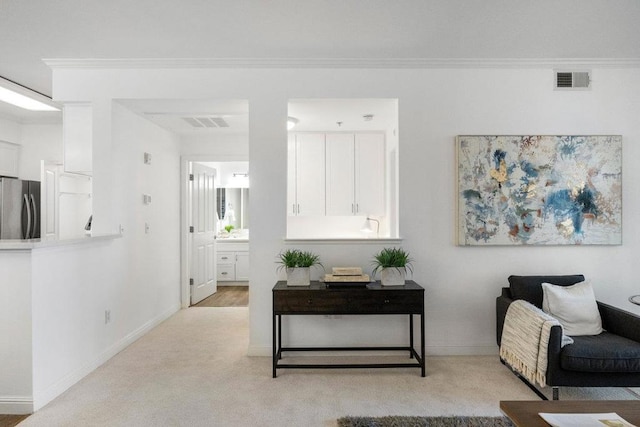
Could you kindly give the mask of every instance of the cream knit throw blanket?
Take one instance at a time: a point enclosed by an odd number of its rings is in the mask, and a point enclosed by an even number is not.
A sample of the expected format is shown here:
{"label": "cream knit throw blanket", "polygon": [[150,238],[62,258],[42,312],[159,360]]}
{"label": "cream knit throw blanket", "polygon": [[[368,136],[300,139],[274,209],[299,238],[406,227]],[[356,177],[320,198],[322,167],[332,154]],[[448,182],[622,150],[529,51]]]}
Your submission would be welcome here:
{"label": "cream knit throw blanket", "polygon": [[[546,378],[549,334],[552,326],[561,325],[559,321],[535,306],[523,300],[516,300],[509,305],[505,319],[501,341],[500,357],[516,371],[522,375],[533,384],[537,383],[542,386],[546,386]],[[571,338],[563,335],[563,346],[572,342]]]}

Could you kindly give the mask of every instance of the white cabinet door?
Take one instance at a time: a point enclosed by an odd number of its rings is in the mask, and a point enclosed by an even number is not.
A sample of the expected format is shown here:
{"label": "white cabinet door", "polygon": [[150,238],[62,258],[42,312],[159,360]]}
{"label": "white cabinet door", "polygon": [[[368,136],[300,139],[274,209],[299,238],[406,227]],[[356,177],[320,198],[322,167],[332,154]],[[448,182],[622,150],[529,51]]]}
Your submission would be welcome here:
{"label": "white cabinet door", "polygon": [[90,103],[79,103],[77,104],[65,104],[63,108],[63,143],[64,171],[91,175],[92,169],[92,108]]}
{"label": "white cabinet door", "polygon": [[310,133],[308,134],[296,134],[296,192],[296,201],[295,203],[296,215],[312,216],[317,215],[325,215],[325,135],[320,133]]}
{"label": "white cabinet door", "polygon": [[385,215],[385,152],[384,135],[380,133],[355,133],[355,187],[356,213],[360,215],[374,215],[378,216]]}
{"label": "white cabinet door", "polygon": [[59,177],[61,166],[56,164],[52,164],[43,162],[42,165],[41,204],[41,235],[43,240],[57,240],[59,232]]}
{"label": "white cabinet door", "polygon": [[297,188],[296,167],[296,134],[289,134],[288,139],[287,173],[287,212],[288,216],[295,216],[297,213],[297,203],[296,192]]}
{"label": "white cabinet door", "polygon": [[326,215],[352,215],[356,214],[354,169],[355,165],[354,158],[354,134],[340,133],[326,135]]}
{"label": "white cabinet door", "polygon": [[249,281],[249,252],[236,252],[235,281]]}
{"label": "white cabinet door", "polygon": [[20,145],[4,141],[0,141],[0,176],[13,177],[18,177],[19,153]]}

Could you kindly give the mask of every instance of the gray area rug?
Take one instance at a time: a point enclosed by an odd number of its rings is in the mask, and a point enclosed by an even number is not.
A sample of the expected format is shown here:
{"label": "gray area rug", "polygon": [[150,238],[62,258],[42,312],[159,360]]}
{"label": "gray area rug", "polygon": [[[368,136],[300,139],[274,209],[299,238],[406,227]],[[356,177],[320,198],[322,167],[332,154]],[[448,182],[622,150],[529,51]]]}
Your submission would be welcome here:
{"label": "gray area rug", "polygon": [[353,417],[349,416],[338,419],[338,427],[513,427],[514,425],[505,417],[469,417],[465,416],[453,417],[430,417],[408,416],[361,417]]}

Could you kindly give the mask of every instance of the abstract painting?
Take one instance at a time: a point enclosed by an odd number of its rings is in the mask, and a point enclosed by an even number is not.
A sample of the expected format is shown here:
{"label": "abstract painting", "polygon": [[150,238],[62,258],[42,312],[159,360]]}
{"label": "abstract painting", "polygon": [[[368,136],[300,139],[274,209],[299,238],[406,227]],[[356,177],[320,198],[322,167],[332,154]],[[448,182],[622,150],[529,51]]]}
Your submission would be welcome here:
{"label": "abstract painting", "polygon": [[622,238],[622,136],[493,136],[458,136],[457,141],[458,185],[458,245],[621,245]]}

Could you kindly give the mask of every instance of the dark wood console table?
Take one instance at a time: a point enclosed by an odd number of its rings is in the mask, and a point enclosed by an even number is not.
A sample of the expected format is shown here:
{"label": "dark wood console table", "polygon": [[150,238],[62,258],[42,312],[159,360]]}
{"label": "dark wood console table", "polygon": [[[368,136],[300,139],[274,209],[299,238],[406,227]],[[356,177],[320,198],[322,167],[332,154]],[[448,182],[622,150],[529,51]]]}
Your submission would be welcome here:
{"label": "dark wood console table", "polygon": [[[308,369],[313,368],[329,369],[346,368],[390,368],[417,367],[421,368],[421,375],[425,378],[424,288],[412,281],[407,281],[404,286],[392,287],[382,287],[379,282],[371,282],[365,286],[334,285],[328,286],[322,282],[312,281],[310,286],[296,287],[288,287],[285,281],[278,281],[273,289],[273,377],[276,378],[278,368]],[[283,315],[409,315],[409,345],[403,347],[282,347],[282,319]],[[399,363],[343,364],[293,364],[281,363],[282,355],[284,351],[288,352],[305,351],[407,351],[411,359],[415,358],[415,362]],[[413,329],[413,315],[420,315],[420,354],[414,348]]]}

